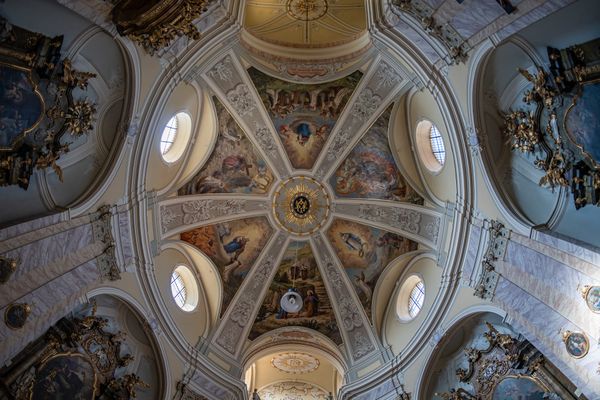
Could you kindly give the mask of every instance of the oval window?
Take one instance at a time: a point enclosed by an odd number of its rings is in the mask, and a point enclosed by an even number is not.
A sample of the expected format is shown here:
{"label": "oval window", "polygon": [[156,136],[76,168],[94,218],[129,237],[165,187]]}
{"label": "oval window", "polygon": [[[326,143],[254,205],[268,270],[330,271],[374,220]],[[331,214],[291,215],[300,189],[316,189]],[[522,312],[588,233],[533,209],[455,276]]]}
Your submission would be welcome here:
{"label": "oval window", "polygon": [[417,150],[420,159],[423,164],[430,172],[435,173],[440,172],[444,165],[446,155],[444,143],[442,136],[438,128],[431,121],[425,120],[417,124],[416,135],[416,140]]}
{"label": "oval window", "polygon": [[396,300],[396,312],[397,316],[401,322],[408,322],[417,317],[423,306],[425,297],[425,288],[423,280],[417,275],[410,275],[402,284],[398,293],[398,296]]}
{"label": "oval window", "polygon": [[171,292],[173,298],[178,307],[185,311],[192,311],[196,308],[198,301],[198,287],[194,276],[191,270],[183,265],[181,265],[176,267],[172,273],[170,282]]}
{"label": "oval window", "polygon": [[183,154],[189,141],[191,133],[191,118],[186,112],[180,112],[172,117],[167,123],[162,133],[160,141],[160,149],[163,159],[167,162],[171,163],[177,161]]}

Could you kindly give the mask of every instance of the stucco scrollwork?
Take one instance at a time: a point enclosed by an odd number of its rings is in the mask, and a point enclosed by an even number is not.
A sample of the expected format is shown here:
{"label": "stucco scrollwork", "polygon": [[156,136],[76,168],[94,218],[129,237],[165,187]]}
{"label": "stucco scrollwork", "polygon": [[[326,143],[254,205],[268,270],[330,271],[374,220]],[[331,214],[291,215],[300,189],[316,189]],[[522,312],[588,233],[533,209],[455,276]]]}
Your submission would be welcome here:
{"label": "stucco scrollwork", "polygon": [[353,117],[362,121],[365,121],[375,114],[382,102],[381,97],[373,92],[370,88],[366,88],[363,92],[360,93],[355,104],[353,105],[352,112]]}
{"label": "stucco scrollwork", "polygon": [[361,330],[354,333],[352,340],[353,342],[353,347],[354,351],[353,354],[355,359],[359,359],[370,353],[376,349],[373,344],[367,335]]}
{"label": "stucco scrollwork", "polygon": [[226,95],[227,99],[233,107],[237,113],[241,116],[247,115],[253,111],[256,107],[253,99],[251,95],[250,90],[246,84],[240,83],[233,89],[229,91]]}
{"label": "stucco scrollwork", "polygon": [[268,156],[272,158],[276,158],[277,150],[275,145],[275,141],[269,129],[265,126],[261,126],[257,124],[255,127],[254,135],[258,143]]}
{"label": "stucco scrollwork", "polygon": [[363,325],[362,320],[359,309],[353,301],[346,297],[339,299],[339,305],[340,311],[343,317],[343,325],[346,330],[350,331]]}
{"label": "stucco scrollwork", "polygon": [[491,221],[491,225],[489,228],[489,237],[487,249],[482,261],[482,271],[481,276],[475,288],[475,296],[485,299],[492,299],[500,276],[495,270],[494,262],[503,258],[505,253],[508,242],[509,231],[499,221]]}
{"label": "stucco scrollwork", "polygon": [[209,75],[215,78],[215,77],[225,82],[230,82],[233,76],[232,63],[230,56],[226,56],[223,60],[219,61],[209,72]]}
{"label": "stucco scrollwork", "polygon": [[231,321],[235,322],[241,327],[245,326],[249,321],[251,314],[255,304],[255,301],[246,296],[242,299],[235,305],[230,317]]}
{"label": "stucco scrollwork", "polygon": [[385,62],[381,62],[381,66],[377,73],[377,78],[378,82],[376,88],[376,89],[383,88],[390,88],[401,81],[402,78],[398,75],[392,66]]}
{"label": "stucco scrollwork", "polygon": [[246,200],[228,200],[224,202],[219,202],[211,200],[197,200],[188,202],[182,204],[182,208],[184,215],[184,224],[189,225],[208,219],[223,215],[238,214],[245,211]]}

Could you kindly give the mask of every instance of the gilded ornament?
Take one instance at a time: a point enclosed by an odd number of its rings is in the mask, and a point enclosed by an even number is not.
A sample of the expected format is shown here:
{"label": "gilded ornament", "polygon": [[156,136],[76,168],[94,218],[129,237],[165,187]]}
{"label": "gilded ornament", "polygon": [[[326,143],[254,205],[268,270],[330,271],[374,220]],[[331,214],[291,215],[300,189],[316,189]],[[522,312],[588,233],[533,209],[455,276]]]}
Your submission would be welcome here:
{"label": "gilded ornament", "polygon": [[87,100],[76,102],[70,107],[65,115],[65,125],[72,135],[76,136],[80,136],[91,131],[93,128],[93,119],[96,112],[95,104]]}
{"label": "gilded ornament", "polygon": [[280,225],[284,229],[289,233],[302,236],[311,234],[319,230],[327,221],[330,214],[330,200],[329,196],[322,185],[312,178],[300,176],[290,178],[282,183],[276,191],[273,198],[272,209],[275,219]]}
{"label": "gilded ornament", "polygon": [[12,275],[16,270],[19,263],[18,259],[7,258],[0,255],[0,283],[5,283],[9,280]]}
{"label": "gilded ornament", "polygon": [[169,0],[161,1],[142,13],[137,10],[141,8],[138,0],[123,0],[116,5],[112,12],[113,19],[120,34],[128,37],[142,47],[148,54],[153,55],[167,47],[177,38],[185,36],[192,40],[200,39],[200,33],[193,22],[204,12],[209,4],[209,0],[183,0],[179,1]]}

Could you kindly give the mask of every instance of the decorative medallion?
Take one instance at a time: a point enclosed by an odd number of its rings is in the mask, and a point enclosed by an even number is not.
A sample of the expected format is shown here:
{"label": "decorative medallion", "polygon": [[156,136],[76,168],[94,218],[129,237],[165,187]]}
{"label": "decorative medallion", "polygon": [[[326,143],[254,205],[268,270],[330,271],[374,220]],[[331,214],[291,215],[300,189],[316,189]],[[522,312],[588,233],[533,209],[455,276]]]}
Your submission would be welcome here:
{"label": "decorative medallion", "polygon": [[314,21],[324,16],[328,10],[328,5],[327,0],[288,0],[286,6],[288,14],[293,18],[302,21]]}
{"label": "decorative medallion", "polygon": [[582,358],[588,353],[590,346],[589,341],[587,337],[584,333],[580,332],[572,332],[567,330],[563,334],[563,341],[565,344],[566,349],[570,356],[577,358]]}
{"label": "decorative medallion", "polygon": [[596,313],[600,313],[600,286],[592,286],[586,285],[582,290],[581,294],[585,300],[588,307],[592,312]]}
{"label": "decorative medallion", "polygon": [[12,329],[18,329],[22,328],[25,324],[27,319],[31,312],[31,306],[26,303],[14,303],[9,305],[6,309],[4,317],[7,326]]}
{"label": "decorative medallion", "polygon": [[303,353],[290,352],[292,353],[284,353],[276,355],[271,361],[273,367],[285,373],[298,374],[309,373],[315,371],[320,365],[320,361],[311,355]]}
{"label": "decorative medallion", "polygon": [[276,191],[273,198],[273,211],[275,219],[280,226],[289,233],[302,236],[309,235],[317,231],[324,225],[328,218],[330,213],[330,200],[329,196],[322,185],[315,180],[304,176],[298,176],[290,178],[282,183]]}

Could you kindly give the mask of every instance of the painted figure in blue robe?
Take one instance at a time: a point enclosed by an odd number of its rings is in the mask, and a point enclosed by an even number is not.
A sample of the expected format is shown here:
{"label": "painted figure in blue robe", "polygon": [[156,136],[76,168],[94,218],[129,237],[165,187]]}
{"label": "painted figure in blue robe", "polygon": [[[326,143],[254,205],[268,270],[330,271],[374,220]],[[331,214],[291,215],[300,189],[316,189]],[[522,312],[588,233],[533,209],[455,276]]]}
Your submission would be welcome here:
{"label": "painted figure in blue robe", "polygon": [[243,252],[247,243],[249,239],[243,236],[238,236],[228,243],[223,245],[225,251],[231,258],[229,263],[236,261],[241,253]]}
{"label": "painted figure in blue robe", "polygon": [[364,257],[365,251],[366,246],[367,248],[367,243],[362,241],[360,237],[352,233],[346,232],[340,232],[340,236],[346,245],[350,250],[358,251],[360,257]]}
{"label": "painted figure in blue robe", "polygon": [[296,132],[298,141],[301,145],[305,145],[311,137],[312,133],[310,129],[310,126],[306,123],[300,123],[296,128]]}

